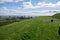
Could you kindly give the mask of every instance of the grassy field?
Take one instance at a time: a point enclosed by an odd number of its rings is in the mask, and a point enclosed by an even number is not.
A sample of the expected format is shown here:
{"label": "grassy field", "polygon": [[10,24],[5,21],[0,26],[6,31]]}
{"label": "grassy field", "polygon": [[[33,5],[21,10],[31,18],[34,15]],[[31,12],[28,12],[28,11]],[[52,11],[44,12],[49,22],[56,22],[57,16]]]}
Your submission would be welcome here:
{"label": "grassy field", "polygon": [[12,23],[22,21],[27,19],[25,18],[26,19],[14,18],[0,18],[0,27],[4,25],[7,25]]}
{"label": "grassy field", "polygon": [[18,20],[7,19],[3,18],[0,18],[0,26],[6,25],[9,24],[20,21],[21,20],[16,19]]}
{"label": "grassy field", "polygon": [[[0,28],[0,40],[60,40],[60,36],[58,34],[58,29],[60,25],[60,19],[56,19],[51,17],[36,17],[38,18],[28,19],[30,20],[25,20],[20,22],[16,22],[8,25],[2,26]],[[54,19],[54,22],[49,21],[52,19]],[[57,20],[58,20],[58,21],[57,22]]]}
{"label": "grassy field", "polygon": [[[37,18],[29,19],[29,20],[27,19],[28,20],[20,21],[20,22],[16,22],[14,20],[9,20],[9,21],[5,20],[4,21],[2,19],[0,19],[1,22],[6,26],[2,26],[0,27],[0,40],[60,40],[60,36],[58,35],[58,29],[60,25],[60,17],[59,17],[59,14],[57,14],[51,17],[48,16],[47,17],[37,17]],[[14,21],[14,23],[11,24],[8,24],[11,21],[12,22]],[[53,19],[55,21],[51,22],[51,19]],[[8,25],[6,25],[4,23],[7,23]],[[5,22],[3,23],[3,22]],[[1,21],[2,20],[2,21]],[[2,21],[3,21],[3,22]],[[6,22],[5,21],[6,21]],[[0,25],[1,25],[1,24]]]}

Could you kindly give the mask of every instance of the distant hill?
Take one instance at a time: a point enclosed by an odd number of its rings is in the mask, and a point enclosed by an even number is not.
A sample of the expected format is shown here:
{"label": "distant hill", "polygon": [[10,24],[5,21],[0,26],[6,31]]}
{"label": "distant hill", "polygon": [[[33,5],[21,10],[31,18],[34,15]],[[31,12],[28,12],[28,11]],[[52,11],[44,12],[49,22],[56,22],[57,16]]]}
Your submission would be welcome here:
{"label": "distant hill", "polygon": [[53,15],[54,18],[60,19],[60,13],[56,13],[58,14]]}
{"label": "distant hill", "polygon": [[51,22],[50,20],[53,18],[50,17],[37,17],[39,18],[34,18],[29,20],[25,20],[20,22],[13,23],[5,26],[0,27],[0,40],[60,40],[60,36],[58,35],[58,31],[60,24],[60,20],[58,21]]}

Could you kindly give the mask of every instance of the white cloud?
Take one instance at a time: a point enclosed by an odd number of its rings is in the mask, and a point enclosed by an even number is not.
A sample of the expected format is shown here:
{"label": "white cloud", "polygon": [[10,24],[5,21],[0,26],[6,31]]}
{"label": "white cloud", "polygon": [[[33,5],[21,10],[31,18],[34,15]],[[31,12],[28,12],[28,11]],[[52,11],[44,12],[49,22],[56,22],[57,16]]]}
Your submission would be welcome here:
{"label": "white cloud", "polygon": [[[33,13],[31,13],[33,11],[21,10],[21,9],[9,9],[7,7],[3,7],[0,9],[0,15],[16,15],[16,16],[19,15],[20,16],[20,15],[25,15],[25,16],[32,15]],[[31,14],[30,13],[31,13]]]}
{"label": "white cloud", "polygon": [[[45,3],[45,2],[39,2],[39,3],[38,2],[36,6],[33,6],[33,4],[31,2],[23,2],[23,10],[21,10],[20,8],[17,8],[17,9],[9,9],[7,7],[4,7],[0,9],[0,16],[1,14],[3,15],[3,14],[6,14],[6,15],[21,15],[22,13],[23,15],[40,15],[40,9],[39,12],[37,12],[38,14],[36,14],[36,11],[35,10],[30,10],[30,11],[24,10],[24,9],[37,9],[37,8],[47,8],[47,7],[50,8],[51,7],[51,8],[55,8],[58,9],[60,7],[60,1],[57,2],[56,4],[53,4],[53,3]],[[46,10],[43,10],[42,12],[46,13],[44,11]],[[6,1],[6,2],[8,2],[7,0],[5,0],[4,2]],[[11,0],[9,2],[14,2]],[[35,13],[32,13],[34,11]],[[17,1],[16,1],[17,2]],[[37,11],[38,11],[38,10]]]}
{"label": "white cloud", "polygon": [[34,7],[39,8],[40,8],[45,6],[45,2],[41,2],[39,3]]}
{"label": "white cloud", "polygon": [[31,2],[24,2],[23,5],[24,9],[28,9],[32,8],[32,9],[36,8],[40,8],[45,6],[45,2],[36,3],[38,4],[35,6],[33,6]]}
{"label": "white cloud", "polygon": [[9,2],[13,2],[24,1],[22,0],[0,0],[0,3]]}
{"label": "white cloud", "polygon": [[36,8],[47,7],[56,7],[56,4],[50,3],[41,2],[36,5],[38,7]]}
{"label": "white cloud", "polygon": [[24,9],[33,8],[34,8],[34,7],[31,2],[24,2],[23,5]]}
{"label": "white cloud", "polygon": [[18,15],[21,11],[17,9],[9,9],[6,7],[4,7],[0,9],[0,15]]}
{"label": "white cloud", "polygon": [[31,2],[25,2],[23,3],[23,7],[26,9],[33,8],[31,9],[35,8],[39,8],[46,7],[50,7],[55,8],[56,7],[60,7],[60,1],[56,2],[58,3],[52,4],[54,3],[50,3],[40,2],[36,4],[38,5],[34,6],[33,6]]}
{"label": "white cloud", "polygon": [[[58,2],[54,4],[52,3],[40,2],[36,4],[38,5],[34,6],[33,5],[31,2],[23,2],[23,9],[30,9],[31,8],[32,9],[37,8],[48,7],[52,7],[53,8],[58,7],[59,9],[60,5],[60,1],[58,1]],[[0,3],[9,2],[13,2],[24,1],[22,0],[0,0]]]}
{"label": "white cloud", "polygon": [[49,10],[44,10],[42,11],[38,10],[40,11],[32,10],[27,10],[29,11],[25,10],[15,9],[9,9],[6,7],[4,7],[0,9],[0,15],[17,15],[15,16],[19,15],[20,17],[20,15],[27,16],[47,16],[50,15],[48,16],[55,14],[53,13],[49,13]]}
{"label": "white cloud", "polygon": [[58,1],[56,5],[56,6],[60,6],[60,1]]}
{"label": "white cloud", "polygon": [[56,5],[57,4],[49,3],[44,5],[47,7],[55,7]]}

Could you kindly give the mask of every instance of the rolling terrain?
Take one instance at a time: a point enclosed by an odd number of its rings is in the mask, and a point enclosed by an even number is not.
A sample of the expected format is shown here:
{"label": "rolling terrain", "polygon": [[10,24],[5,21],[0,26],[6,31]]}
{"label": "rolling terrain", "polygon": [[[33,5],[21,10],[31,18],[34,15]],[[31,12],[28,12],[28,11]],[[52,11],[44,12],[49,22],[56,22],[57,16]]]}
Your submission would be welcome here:
{"label": "rolling terrain", "polygon": [[[60,24],[60,19],[58,19],[50,17],[46,16],[48,17],[39,17],[27,20],[21,21],[22,22],[17,22],[3,26],[0,27],[0,40],[60,40],[60,34],[59,36],[58,31]],[[52,19],[55,21],[51,22],[51,20]]]}

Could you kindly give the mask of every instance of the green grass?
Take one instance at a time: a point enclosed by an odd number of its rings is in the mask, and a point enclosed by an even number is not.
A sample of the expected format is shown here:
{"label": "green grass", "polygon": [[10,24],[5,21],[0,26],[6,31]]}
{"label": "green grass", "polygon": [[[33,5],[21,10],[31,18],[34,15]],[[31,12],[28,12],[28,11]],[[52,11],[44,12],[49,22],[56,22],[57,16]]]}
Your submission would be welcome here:
{"label": "green grass", "polygon": [[54,18],[60,19],[60,13],[56,13],[58,14],[53,15]]}
{"label": "green grass", "polygon": [[7,18],[0,18],[0,27],[6,25],[16,22],[23,21],[24,20],[28,20],[26,19],[19,19]]}
{"label": "green grass", "polygon": [[58,18],[59,21],[54,20],[54,22],[50,22],[50,19],[52,19],[52,17],[37,17],[39,18],[34,18],[29,20],[25,20],[20,22],[13,23],[5,26],[0,27],[0,40],[60,40],[60,36],[58,34],[58,28],[60,25],[60,20]]}

